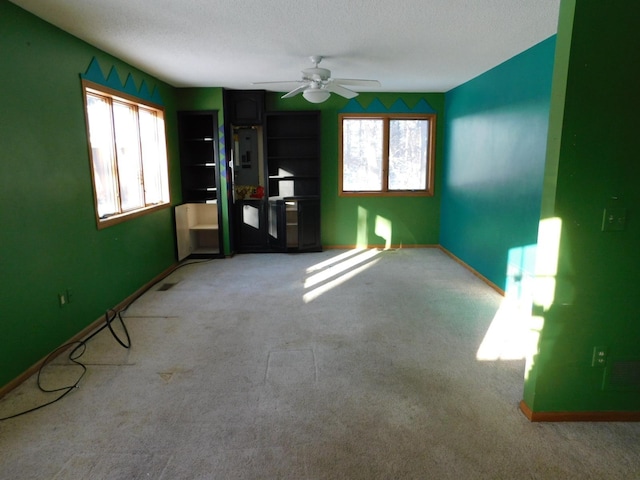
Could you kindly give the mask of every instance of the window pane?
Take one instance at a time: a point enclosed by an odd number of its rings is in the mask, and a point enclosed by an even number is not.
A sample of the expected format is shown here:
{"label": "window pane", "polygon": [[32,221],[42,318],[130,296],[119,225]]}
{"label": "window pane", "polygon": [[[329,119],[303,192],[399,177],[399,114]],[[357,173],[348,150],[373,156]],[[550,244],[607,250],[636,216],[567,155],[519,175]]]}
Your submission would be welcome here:
{"label": "window pane", "polygon": [[113,133],[110,106],[107,100],[98,96],[87,94],[87,115],[89,126],[89,138],[91,153],[98,217],[102,218],[119,212],[117,196],[117,182],[115,164],[115,153],[113,147]]}
{"label": "window pane", "polygon": [[343,130],[343,191],[382,191],[383,159],[383,120],[375,119],[343,119]]}
{"label": "window pane", "polygon": [[143,172],[145,199],[147,206],[169,201],[168,191],[167,164],[164,131],[164,124],[163,120],[155,111],[143,108],[139,108],[139,116],[140,136],[142,152]]}
{"label": "window pane", "polygon": [[86,111],[87,127],[91,154],[90,159],[93,176],[98,228],[118,223],[130,214],[142,213],[145,208],[168,204],[170,201],[164,117],[164,111],[154,106],[141,104],[134,98],[114,96],[102,91],[83,81],[86,100]]}
{"label": "window pane", "polygon": [[429,120],[414,120],[402,119],[390,121],[389,144],[389,190],[425,190],[427,185],[427,167]]}
{"label": "window pane", "polygon": [[122,212],[145,206],[142,185],[142,176],[140,146],[135,109],[127,104],[113,101],[113,108],[118,171],[121,200]]}

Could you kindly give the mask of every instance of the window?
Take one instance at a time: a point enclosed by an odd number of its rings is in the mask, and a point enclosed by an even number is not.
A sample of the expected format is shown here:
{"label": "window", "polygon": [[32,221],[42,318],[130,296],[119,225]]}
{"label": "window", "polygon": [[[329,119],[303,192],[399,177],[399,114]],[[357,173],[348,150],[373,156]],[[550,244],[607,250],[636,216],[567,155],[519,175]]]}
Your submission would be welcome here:
{"label": "window", "polygon": [[413,196],[433,196],[434,143],[435,129],[435,114],[390,114],[386,115],[342,114],[340,118],[340,195]]}
{"label": "window", "polygon": [[97,222],[100,228],[167,206],[170,200],[169,195],[164,116],[164,111],[158,107],[118,92],[112,92],[83,80],[87,126]]}

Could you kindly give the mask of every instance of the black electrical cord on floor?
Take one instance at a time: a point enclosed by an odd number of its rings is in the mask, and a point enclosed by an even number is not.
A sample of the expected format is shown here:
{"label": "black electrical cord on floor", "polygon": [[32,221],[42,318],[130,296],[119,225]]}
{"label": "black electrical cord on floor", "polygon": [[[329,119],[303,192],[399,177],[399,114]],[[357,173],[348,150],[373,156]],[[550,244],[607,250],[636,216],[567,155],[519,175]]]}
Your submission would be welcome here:
{"label": "black electrical cord on floor", "polygon": [[[75,389],[79,387],[79,383],[85,374],[87,370],[86,366],[77,360],[86,352],[86,343],[107,327],[115,339],[122,347],[129,349],[131,345],[130,335],[122,317],[122,313],[126,311],[140,296],[150,289],[154,285],[151,285],[128,304],[118,311],[110,309],[105,312],[105,324],[83,340],[68,343],[57,348],[45,358],[38,370],[37,377],[37,386],[43,392],[48,393],[63,392],[58,397],[51,401],[19,413],[5,417],[0,418],[0,422],[14,418],[36,411],[59,401]],[[82,368],[82,372],[76,381],[71,385],[66,386],[54,389],[47,389],[42,386],[41,381],[41,375],[43,370],[50,361],[57,356],[57,352],[69,348],[74,345],[76,345],[69,354],[68,359]],[[121,339],[115,332],[112,326],[112,322],[116,317],[118,318],[126,337],[126,342]],[[173,271],[185,266],[201,263],[206,263],[213,260],[185,262],[177,266]],[[76,353],[80,348],[82,348],[82,352]],[[113,315],[110,317],[110,311]]]}
{"label": "black electrical cord on floor", "polygon": [[[126,309],[129,305],[122,310],[116,312],[112,310],[114,314],[112,318],[109,320],[108,310],[105,314],[106,325],[107,325],[112,335],[119,344],[123,347],[129,349],[131,346],[131,341],[129,333],[127,328],[121,315]],[[126,336],[126,343],[121,340],[112,328],[111,324],[113,320],[117,316],[120,322]]]}
{"label": "black electrical cord on floor", "polygon": [[[131,344],[130,336],[127,328],[121,315],[133,302],[132,302],[123,309],[117,312],[113,310],[108,310],[105,314],[105,324],[90,335],[86,339],[68,343],[57,348],[45,358],[38,370],[37,377],[37,385],[40,390],[45,393],[49,393],[62,392],[59,396],[48,402],[10,416],[0,418],[0,422],[14,418],[36,411],[59,401],[79,386],[80,381],[84,376],[87,370],[86,366],[77,360],[86,352],[86,342],[108,327],[116,341],[125,348],[130,348]],[[74,345],[77,345],[69,352],[68,359],[72,362],[82,368],[82,372],[73,384],[53,389],[44,388],[41,381],[41,376],[44,369],[57,354],[62,350],[69,348]],[[126,343],[121,340],[115,332],[111,324],[116,317],[119,319],[126,336]],[[114,313],[110,318],[109,314],[110,311]]]}
{"label": "black electrical cord on floor", "polygon": [[[55,403],[60,400],[76,388],[79,388],[79,383],[87,370],[86,366],[77,360],[86,350],[86,344],[83,340],[62,345],[47,356],[38,370],[37,379],[37,387],[43,392],[48,393],[63,392],[53,400],[16,414],[1,418],[0,421],[11,419],[33,412]],[[41,379],[41,375],[44,368],[59,351],[70,347],[75,344],[77,344],[69,354],[68,359],[82,368],[82,372],[78,378],[73,384],[53,389],[48,389],[42,386]],[[77,352],[82,346],[82,350],[79,354]]]}

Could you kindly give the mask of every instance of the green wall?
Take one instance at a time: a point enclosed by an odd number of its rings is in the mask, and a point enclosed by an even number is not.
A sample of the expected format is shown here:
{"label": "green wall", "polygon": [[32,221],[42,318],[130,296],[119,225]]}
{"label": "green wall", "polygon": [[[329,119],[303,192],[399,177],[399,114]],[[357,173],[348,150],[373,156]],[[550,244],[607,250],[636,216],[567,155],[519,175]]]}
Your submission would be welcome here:
{"label": "green wall", "polygon": [[440,244],[502,289],[507,290],[515,286],[519,279],[532,274],[542,191],[555,41],[555,35],[451,91],[446,94],[445,154],[440,233]]}
{"label": "green wall", "polygon": [[[636,59],[640,46],[640,33],[637,20],[640,16],[640,5],[636,2],[598,2],[563,0],[561,6],[552,100],[548,150],[542,206],[543,223],[553,219],[561,225],[560,239],[540,238],[539,244],[549,246],[546,254],[553,258],[552,244],[559,243],[557,268],[540,271],[542,284],[556,286],[545,295],[541,291],[533,311],[540,324],[537,354],[528,362],[523,400],[535,412],[640,411],[640,386],[637,379],[640,372],[640,306],[636,300],[640,276],[639,264],[640,224],[638,220],[640,165],[637,156],[640,146],[637,121],[640,102],[638,91],[640,68]],[[603,232],[601,228],[604,208],[624,208],[627,212],[625,230]],[[605,367],[591,367],[594,346],[605,346],[608,353]],[[613,366],[627,361],[622,381],[611,383],[610,378]]]}
{"label": "green wall", "polygon": [[[0,343],[0,386],[5,385],[101,316],[175,262],[173,211],[169,208],[98,231],[96,225],[80,76],[95,56],[106,72],[115,65],[123,83],[130,72],[137,86],[144,80],[151,89],[156,88],[165,103],[172,200],[177,200],[179,195],[174,89],[37,18],[5,0],[0,0],[0,160],[0,247],[0,304],[2,313]],[[72,302],[60,308],[57,294],[68,289],[72,291]]]}
{"label": "green wall", "polygon": [[348,100],[333,94],[326,102],[315,105],[304,100],[301,95],[288,99],[281,99],[281,94],[267,93],[267,109],[279,111],[317,109],[321,110],[322,126],[321,136],[322,146],[321,189],[322,241],[324,247],[347,246],[384,246],[387,240],[376,233],[376,223],[391,226],[390,244],[395,246],[438,245],[442,167],[444,134],[444,94],[388,93],[362,93],[355,99],[365,109],[378,100],[385,109],[391,109],[400,99],[410,111],[421,101],[425,101],[438,113],[436,140],[435,193],[433,197],[369,197],[347,198],[338,196],[338,114],[347,106]]}

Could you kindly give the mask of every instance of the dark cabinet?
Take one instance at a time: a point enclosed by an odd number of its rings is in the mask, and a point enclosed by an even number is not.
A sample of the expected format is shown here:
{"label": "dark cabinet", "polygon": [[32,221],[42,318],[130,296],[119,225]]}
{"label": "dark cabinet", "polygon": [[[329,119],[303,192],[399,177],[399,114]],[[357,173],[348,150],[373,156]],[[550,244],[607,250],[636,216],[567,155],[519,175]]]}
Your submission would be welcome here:
{"label": "dark cabinet", "polygon": [[207,256],[216,256],[222,253],[220,249],[222,230],[219,219],[222,218],[219,199],[218,138],[218,111],[178,111],[178,124],[181,180],[183,205],[176,207],[176,232],[178,255],[179,260],[188,255]]}
{"label": "dark cabinet", "polygon": [[265,94],[264,90],[227,90],[225,93],[225,110],[228,115],[228,121],[235,126],[250,126],[262,124],[263,120],[265,100]]}
{"label": "dark cabinet", "polygon": [[320,139],[319,112],[284,112],[268,113],[266,119],[266,150],[268,171],[269,197],[276,197],[319,196],[320,158]]}
{"label": "dark cabinet", "polygon": [[270,206],[268,210],[269,244],[278,249],[292,251],[314,251],[321,250],[320,211],[320,113],[316,111],[269,112],[265,116],[265,147],[268,178],[268,198]]}
{"label": "dark cabinet", "polygon": [[321,250],[320,213],[320,111],[293,111],[265,112],[265,92],[261,90],[224,90],[226,148],[228,161],[229,215],[232,228],[230,235],[232,249],[237,252],[312,251]]}
{"label": "dark cabinet", "polygon": [[272,249],[278,251],[295,251],[299,252],[312,251],[321,251],[320,222],[320,203],[319,198],[289,198],[269,201],[269,242]]}
{"label": "dark cabinet", "polygon": [[263,199],[257,198],[256,191],[266,191],[266,176],[264,172],[263,143],[263,130],[265,103],[265,90],[235,90],[225,89],[223,97],[225,116],[225,141],[227,164],[227,196],[229,209],[228,214],[230,229],[229,235],[232,252],[249,252],[268,251],[266,228],[266,207]]}

